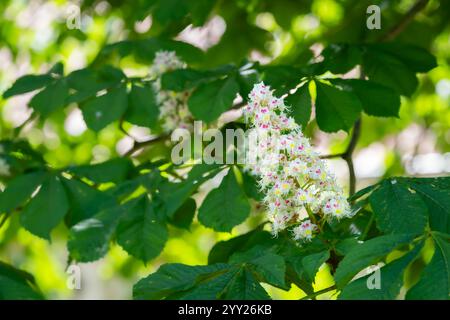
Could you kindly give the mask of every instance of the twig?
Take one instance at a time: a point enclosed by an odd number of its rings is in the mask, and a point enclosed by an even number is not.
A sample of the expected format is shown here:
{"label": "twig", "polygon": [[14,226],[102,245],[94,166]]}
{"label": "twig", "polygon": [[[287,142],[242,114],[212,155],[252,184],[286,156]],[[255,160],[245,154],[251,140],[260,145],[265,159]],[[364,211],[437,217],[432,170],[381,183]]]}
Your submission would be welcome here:
{"label": "twig", "polygon": [[326,293],[330,291],[336,290],[336,286],[334,285],[329,287],[318,291],[308,295],[304,297],[299,299],[300,300],[314,299],[319,295]]}
{"label": "twig", "polygon": [[395,25],[384,35],[378,40],[380,41],[390,41],[392,40],[400,34],[408,25],[421,10],[425,8],[429,1],[430,0],[418,0],[402,18],[399,22]]}
{"label": "twig", "polygon": [[158,137],[143,141],[135,141],[133,147],[124,154],[125,158],[126,156],[130,156],[133,154],[137,151],[145,147],[155,143],[160,142],[167,139],[170,136],[166,135],[161,135],[163,136],[158,136]]}

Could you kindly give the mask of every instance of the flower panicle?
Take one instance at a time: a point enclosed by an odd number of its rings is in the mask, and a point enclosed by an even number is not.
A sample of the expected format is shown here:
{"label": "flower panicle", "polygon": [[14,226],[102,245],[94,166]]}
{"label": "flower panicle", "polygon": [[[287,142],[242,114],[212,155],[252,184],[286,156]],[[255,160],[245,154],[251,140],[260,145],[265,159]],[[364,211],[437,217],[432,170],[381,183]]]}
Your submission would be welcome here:
{"label": "flower panicle", "polygon": [[308,219],[308,213],[312,213],[325,220],[338,219],[352,216],[352,212],[340,186],[336,182],[334,175],[330,172],[326,164],[314,150],[308,138],[303,135],[301,128],[289,114],[289,106],[285,105],[283,98],[276,97],[270,87],[261,82],[255,85],[248,97],[248,103],[243,110],[244,116],[251,129],[256,130],[258,138],[256,145],[256,162],[245,164],[245,169],[257,176],[260,190],[265,193],[264,202],[268,210],[268,216],[272,223],[272,230],[275,235],[280,231],[290,228],[296,240],[310,241],[319,230],[317,226]]}
{"label": "flower panicle", "polygon": [[187,101],[190,94],[189,92],[177,92],[165,90],[162,89],[161,78],[164,73],[180,69],[186,68],[186,64],[172,51],[157,51],[149,72],[152,79],[154,80],[152,84],[153,88],[156,93],[156,101],[160,108],[159,118],[161,122],[162,129],[168,134],[177,128],[184,128],[191,131],[193,127],[193,118],[188,108]]}

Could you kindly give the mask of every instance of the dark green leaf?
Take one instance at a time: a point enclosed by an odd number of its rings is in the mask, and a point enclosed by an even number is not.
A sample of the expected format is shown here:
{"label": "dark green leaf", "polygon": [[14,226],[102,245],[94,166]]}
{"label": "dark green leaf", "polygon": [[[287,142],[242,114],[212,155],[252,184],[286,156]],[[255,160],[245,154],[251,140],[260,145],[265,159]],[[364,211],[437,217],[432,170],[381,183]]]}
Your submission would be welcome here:
{"label": "dark green leaf", "polygon": [[63,183],[66,189],[68,199],[70,208],[66,220],[67,226],[72,226],[83,220],[90,218],[103,209],[116,205],[116,201],[110,196],[80,181],[72,179],[64,179]]}
{"label": "dark green leaf", "polygon": [[315,276],[319,269],[322,264],[326,262],[329,258],[330,256],[329,251],[324,251],[322,252],[321,252],[310,255],[305,256],[301,261],[307,278],[310,282],[314,282]]}
{"label": "dark green leaf", "polygon": [[81,177],[85,177],[92,181],[96,183],[105,183],[109,182],[118,183],[123,181],[127,179],[133,167],[130,159],[126,158],[115,158],[101,163],[90,165],[85,165],[74,167],[69,168],[69,172],[70,172],[77,176]]}
{"label": "dark green leaf", "polygon": [[435,251],[430,263],[426,266],[421,275],[419,282],[409,290],[406,296],[406,299],[420,300],[448,300],[450,293],[450,239],[449,235],[434,232],[433,237],[435,244]]}
{"label": "dark green leaf", "polygon": [[363,109],[366,114],[374,116],[387,117],[398,117],[400,106],[400,96],[392,89],[371,81],[355,79],[337,79],[332,82],[343,87],[343,89],[354,93],[360,100]]}
{"label": "dark green leaf", "polygon": [[377,283],[371,283],[372,279],[378,275],[371,273],[352,282],[346,286],[344,288],[339,296],[339,299],[346,300],[395,300],[399,294],[401,288],[403,284],[403,277],[405,270],[412,261],[417,257],[420,250],[423,246],[423,241],[414,248],[414,249],[398,259],[380,268],[378,272],[379,272],[380,279],[374,279],[374,281],[379,281],[380,287],[369,288],[369,284],[373,285]]}
{"label": "dark green leaf", "polygon": [[156,101],[155,94],[152,87],[148,86],[143,86],[133,85],[131,90],[129,94],[129,105],[124,117],[127,121],[136,125],[147,127],[151,128],[155,126],[158,120],[159,113],[159,109]]}
{"label": "dark green leaf", "polygon": [[304,83],[303,86],[298,89],[294,94],[290,95],[286,98],[286,103],[290,108],[290,114],[295,120],[299,124],[304,128],[308,123],[310,119],[311,115],[312,107],[312,102],[308,87],[308,83]]}
{"label": "dark green leaf", "polygon": [[7,187],[0,195],[0,213],[9,212],[15,209],[28,199],[45,178],[45,173],[41,171],[29,173],[17,177],[10,181]]}
{"label": "dark green leaf", "polygon": [[15,268],[0,261],[0,300],[40,300],[44,298],[37,288],[35,283],[34,278],[31,274]]}
{"label": "dark green leaf", "polygon": [[323,50],[321,54],[324,58],[323,64],[325,68],[335,74],[343,74],[351,70],[357,65],[361,63],[362,59],[362,55],[360,50],[357,46],[349,44],[331,44]]}
{"label": "dark green leaf", "polygon": [[210,122],[217,119],[219,116],[230,108],[239,90],[239,86],[235,78],[230,76],[226,79],[221,79],[208,83],[200,85],[193,93],[189,99],[188,104],[190,110],[196,119],[205,121],[206,122]]}
{"label": "dark green leaf", "polygon": [[115,229],[121,216],[123,215],[124,211],[123,207],[119,206],[115,206],[104,210],[90,218],[82,221],[73,226],[70,231],[68,243],[67,244],[71,259],[81,262],[89,262],[97,260],[103,257],[107,252],[109,248],[109,244],[114,234]]}
{"label": "dark green leaf", "polygon": [[53,79],[49,74],[44,74],[42,75],[26,75],[16,80],[12,87],[7,90],[3,93],[3,98],[6,99],[10,97],[39,89],[49,84]]}
{"label": "dark green leaf", "polygon": [[321,130],[328,132],[335,132],[342,129],[347,131],[352,127],[354,122],[359,118],[362,107],[360,101],[354,94],[344,91],[332,86],[316,81],[317,94],[316,103],[316,114],[317,122]]}
{"label": "dark green leaf", "polygon": [[418,84],[417,78],[414,72],[410,69],[402,62],[393,56],[379,51],[373,51],[369,50],[364,54],[363,65],[363,69],[365,73],[369,78],[369,79],[394,89],[401,95],[410,96],[415,90]]}
{"label": "dark green leaf", "polygon": [[381,231],[389,233],[413,233],[418,234],[422,233],[427,222],[427,208],[419,195],[400,180],[393,178],[384,181],[377,190],[371,194],[369,201],[374,212],[378,227]]}
{"label": "dark green leaf", "polygon": [[44,89],[34,96],[31,100],[29,104],[30,106],[44,117],[46,117],[58,109],[64,107],[67,98],[69,94],[69,89],[65,80],[57,80],[49,85]]}
{"label": "dark green leaf", "polygon": [[95,131],[99,131],[111,123],[119,119],[123,115],[127,108],[127,92],[125,86],[121,86],[118,88],[112,90],[101,96],[92,99],[88,101],[81,107],[87,126]]}
{"label": "dark green leaf", "polygon": [[231,167],[229,171],[223,179],[219,187],[211,191],[204,200],[199,209],[198,218],[201,223],[206,226],[212,228],[217,231],[230,232],[233,227],[243,222],[248,216],[250,212],[250,206],[246,196],[240,185],[238,183]]}
{"label": "dark green leaf", "polygon": [[371,239],[360,245],[354,247],[344,258],[339,264],[334,276],[337,287],[342,288],[347,283],[360,271],[368,266],[376,264],[394,249],[401,245],[410,243],[414,238],[415,235],[407,234],[397,234],[393,235],[386,235]]}
{"label": "dark green leaf", "polygon": [[63,219],[69,209],[69,205],[65,189],[61,182],[59,177],[51,175],[43,183],[38,193],[29,202],[21,214],[20,219],[22,226],[32,233],[40,237],[50,240],[50,233]]}
{"label": "dark green leaf", "polygon": [[145,262],[147,262],[159,255],[163,249],[168,237],[167,227],[163,222],[159,221],[152,205],[145,195],[136,200],[132,200],[130,204],[125,208],[126,212],[122,217],[117,228],[117,242],[126,251],[135,257]]}

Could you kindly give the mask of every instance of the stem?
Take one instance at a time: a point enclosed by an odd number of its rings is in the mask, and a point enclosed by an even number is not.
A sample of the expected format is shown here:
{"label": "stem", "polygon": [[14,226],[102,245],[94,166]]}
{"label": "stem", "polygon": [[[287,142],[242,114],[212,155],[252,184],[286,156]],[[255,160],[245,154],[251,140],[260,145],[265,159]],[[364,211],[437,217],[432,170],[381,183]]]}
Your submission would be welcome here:
{"label": "stem", "polygon": [[364,230],[359,239],[361,240],[365,240],[370,230],[374,220],[374,213],[372,212],[368,222]]}
{"label": "stem", "polygon": [[300,300],[314,299],[319,295],[326,293],[330,291],[332,291],[336,289],[336,286],[334,285],[329,287],[318,291],[308,295],[304,297],[299,299]]}
{"label": "stem", "polygon": [[383,36],[378,40],[380,41],[390,41],[392,40],[400,34],[408,25],[421,10],[425,8],[429,1],[430,0],[418,0],[402,18],[399,22],[395,25]]}
{"label": "stem", "polygon": [[155,143],[166,140],[169,136],[167,135],[161,135],[163,136],[158,136],[158,137],[143,141],[137,142],[139,141],[135,141],[133,147],[123,155],[126,157],[126,156],[130,156],[133,154],[137,151],[143,148],[143,147],[148,146]]}

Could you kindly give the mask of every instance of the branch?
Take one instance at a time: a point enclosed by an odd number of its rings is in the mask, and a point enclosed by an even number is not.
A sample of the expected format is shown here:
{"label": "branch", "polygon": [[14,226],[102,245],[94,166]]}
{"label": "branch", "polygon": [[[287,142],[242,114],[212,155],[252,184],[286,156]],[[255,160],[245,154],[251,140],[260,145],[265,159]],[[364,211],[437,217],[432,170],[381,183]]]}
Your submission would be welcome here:
{"label": "branch", "polygon": [[329,287],[318,291],[308,295],[304,297],[299,299],[300,300],[314,299],[319,295],[326,293],[330,291],[336,290],[336,286],[334,285]]}
{"label": "branch", "polygon": [[144,147],[151,145],[155,143],[160,142],[165,140],[170,136],[168,135],[161,135],[163,136],[158,136],[158,137],[143,141],[135,141],[132,148],[126,152],[123,156],[128,157],[126,156],[130,156],[136,152]]}
{"label": "branch", "polygon": [[399,22],[395,25],[384,35],[378,40],[381,41],[390,41],[397,37],[408,25],[421,10],[425,8],[429,1],[430,0],[418,0],[402,18]]}

